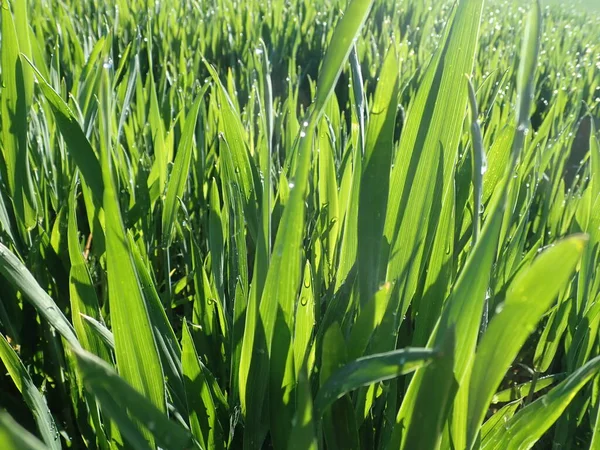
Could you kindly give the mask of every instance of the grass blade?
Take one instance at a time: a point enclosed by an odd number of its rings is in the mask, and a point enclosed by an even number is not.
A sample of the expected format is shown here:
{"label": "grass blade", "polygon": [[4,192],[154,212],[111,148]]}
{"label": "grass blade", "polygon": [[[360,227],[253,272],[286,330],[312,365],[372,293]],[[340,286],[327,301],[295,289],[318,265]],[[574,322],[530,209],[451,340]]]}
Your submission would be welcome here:
{"label": "grass blade", "polygon": [[468,435],[469,447],[473,444],[490,402],[504,374],[538,321],[571,278],[576,265],[580,259],[586,242],[585,236],[575,236],[564,240],[541,254],[530,267],[520,272],[510,286],[504,303],[492,320],[478,348],[474,363],[470,382]]}

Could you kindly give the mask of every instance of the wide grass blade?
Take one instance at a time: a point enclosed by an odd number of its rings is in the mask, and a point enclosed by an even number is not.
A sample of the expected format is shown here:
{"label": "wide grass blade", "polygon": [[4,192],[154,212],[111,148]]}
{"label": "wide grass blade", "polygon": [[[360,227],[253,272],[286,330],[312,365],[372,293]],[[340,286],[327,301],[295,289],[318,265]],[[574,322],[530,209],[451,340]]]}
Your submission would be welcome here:
{"label": "wide grass blade", "polygon": [[[104,188],[103,197],[103,207],[105,212],[106,262],[109,301],[111,313],[111,325],[115,341],[115,353],[119,374],[135,389],[149,400],[159,411],[166,412],[165,388],[163,371],[156,342],[153,333],[153,329],[130,247],[130,243],[124,227],[109,158],[110,126],[106,122],[102,156],[102,171]],[[108,110],[109,99],[105,94],[103,107]],[[108,85],[105,72],[103,83],[106,90]],[[153,435],[146,431],[145,436],[151,440]]]}
{"label": "wide grass blade", "polygon": [[497,308],[497,313],[492,320],[477,350],[470,381],[468,434],[469,446],[473,443],[491,400],[504,374],[540,318],[552,304],[559,292],[569,281],[585,247],[586,236],[575,236],[562,241],[541,254],[530,267],[522,270],[513,281],[508,289],[504,303]]}
{"label": "wide grass blade", "polygon": [[376,291],[383,280],[381,278],[384,273],[380,267],[380,257],[389,188],[389,178],[394,147],[394,134],[399,92],[398,59],[394,46],[390,46],[384,60],[371,108],[366,135],[366,145],[364,157],[362,179],[360,185],[360,193],[358,219],[358,248],[360,303],[364,306]]}
{"label": "wide grass blade", "polygon": [[392,342],[393,330],[398,329],[399,322],[406,312],[417,287],[418,278],[422,269],[423,259],[427,257],[441,209],[441,201],[452,184],[457,150],[467,105],[467,84],[463,76],[472,72],[483,5],[483,0],[464,0],[459,3],[448,27],[444,41],[428,67],[409,110],[391,173],[389,198],[384,230],[385,241],[382,256],[389,260],[387,268],[387,280],[396,284],[389,312],[396,314],[397,321],[381,332],[390,334],[388,347]]}
{"label": "wide grass blade", "polygon": [[[115,421],[123,435],[134,448],[144,450],[154,447],[146,440],[145,435],[150,435],[161,448],[169,448],[192,449],[197,448],[188,432],[179,425],[172,421],[147,398],[139,393],[102,360],[83,350],[77,350],[76,355],[86,388],[96,397],[103,411]],[[139,431],[144,430],[144,435]]]}

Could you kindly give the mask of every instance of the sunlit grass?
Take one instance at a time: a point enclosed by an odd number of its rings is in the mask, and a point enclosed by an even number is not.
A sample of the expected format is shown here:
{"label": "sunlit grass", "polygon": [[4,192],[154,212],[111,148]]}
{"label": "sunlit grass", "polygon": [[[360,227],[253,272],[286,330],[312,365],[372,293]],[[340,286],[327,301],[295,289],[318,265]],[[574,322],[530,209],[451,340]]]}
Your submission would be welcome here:
{"label": "sunlit grass", "polygon": [[270,1],[197,0],[88,2],[43,0],[3,1],[0,37],[0,358],[5,368],[0,375],[0,449],[85,448],[116,449],[419,449],[594,448],[599,445],[600,205],[600,15],[575,7],[540,6],[538,2],[310,0]]}

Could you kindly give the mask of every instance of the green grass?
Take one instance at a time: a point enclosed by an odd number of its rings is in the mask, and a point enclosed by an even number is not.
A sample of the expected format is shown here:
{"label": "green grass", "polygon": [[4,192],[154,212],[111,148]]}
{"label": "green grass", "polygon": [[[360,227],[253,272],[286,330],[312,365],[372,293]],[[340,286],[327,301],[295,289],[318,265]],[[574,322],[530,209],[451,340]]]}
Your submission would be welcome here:
{"label": "green grass", "polygon": [[0,356],[0,448],[5,449],[351,449],[452,449],[598,448],[600,444],[600,271],[600,16],[588,9],[526,2],[367,0],[140,1],[2,0],[0,38]]}

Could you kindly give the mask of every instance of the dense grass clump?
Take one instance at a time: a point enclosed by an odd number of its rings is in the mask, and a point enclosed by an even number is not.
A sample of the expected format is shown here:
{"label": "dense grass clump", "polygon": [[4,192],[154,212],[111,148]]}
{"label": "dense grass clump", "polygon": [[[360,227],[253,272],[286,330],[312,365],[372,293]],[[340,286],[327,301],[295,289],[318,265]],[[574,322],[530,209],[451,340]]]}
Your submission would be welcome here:
{"label": "dense grass clump", "polygon": [[581,9],[540,6],[539,2],[367,0],[182,0],[146,1],[1,0],[0,59],[0,316],[0,449],[84,448],[115,449],[459,449],[600,448],[600,143],[600,14]]}

